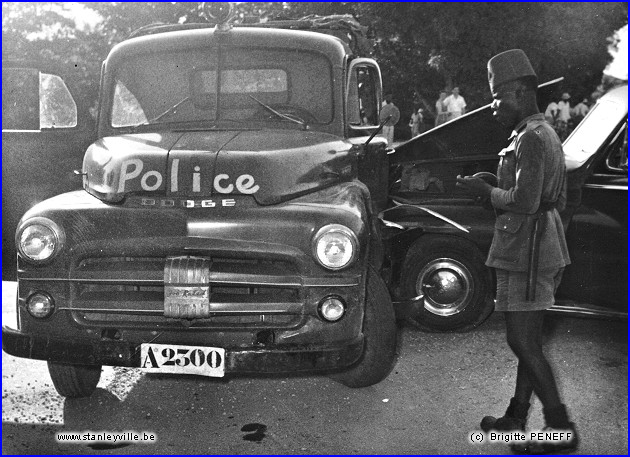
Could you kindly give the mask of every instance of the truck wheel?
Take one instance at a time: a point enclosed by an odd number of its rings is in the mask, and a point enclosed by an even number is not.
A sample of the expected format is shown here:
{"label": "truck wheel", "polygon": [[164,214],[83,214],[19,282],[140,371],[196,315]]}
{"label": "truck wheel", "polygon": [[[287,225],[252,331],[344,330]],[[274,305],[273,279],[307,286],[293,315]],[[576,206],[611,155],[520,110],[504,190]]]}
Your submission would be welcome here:
{"label": "truck wheel", "polygon": [[102,365],[80,365],[66,364],[48,361],[48,369],[55,388],[61,396],[70,398],[87,397],[93,393],[100,379]]}
{"label": "truck wheel", "polygon": [[437,237],[429,236],[413,244],[408,253],[401,272],[400,288],[402,297],[412,297],[424,294],[424,304],[418,307],[408,314],[408,322],[421,329],[435,331],[469,331],[481,324],[493,312],[494,306],[491,275],[480,252],[475,245],[465,240],[452,237]]}
{"label": "truck wheel", "polygon": [[357,364],[345,371],[331,376],[334,380],[352,388],[368,387],[381,381],[390,373],[396,357],[397,333],[396,321],[390,295],[383,281],[373,269],[369,267],[367,280],[366,307],[363,330],[364,336],[364,352]]}

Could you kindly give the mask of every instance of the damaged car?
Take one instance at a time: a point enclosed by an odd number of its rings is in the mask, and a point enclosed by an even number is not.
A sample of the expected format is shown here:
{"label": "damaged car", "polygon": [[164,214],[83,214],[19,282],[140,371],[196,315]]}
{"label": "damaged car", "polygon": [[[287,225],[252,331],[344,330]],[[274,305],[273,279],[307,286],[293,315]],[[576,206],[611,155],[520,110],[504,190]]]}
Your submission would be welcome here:
{"label": "damaged car", "polygon": [[[495,215],[491,207],[468,195],[455,185],[457,175],[476,175],[493,181],[498,163],[498,152],[506,145],[509,133],[493,119],[489,104],[402,144],[390,156],[391,181],[390,196],[391,206],[379,215],[387,226],[384,237],[390,250],[392,281],[391,290],[400,315],[423,329],[465,331],[480,325],[493,311],[495,283],[493,271],[484,264],[492,238]],[[568,175],[568,205],[562,213],[572,264],[566,268],[552,311],[611,317],[627,316],[627,85],[622,85],[603,95],[563,144]]]}

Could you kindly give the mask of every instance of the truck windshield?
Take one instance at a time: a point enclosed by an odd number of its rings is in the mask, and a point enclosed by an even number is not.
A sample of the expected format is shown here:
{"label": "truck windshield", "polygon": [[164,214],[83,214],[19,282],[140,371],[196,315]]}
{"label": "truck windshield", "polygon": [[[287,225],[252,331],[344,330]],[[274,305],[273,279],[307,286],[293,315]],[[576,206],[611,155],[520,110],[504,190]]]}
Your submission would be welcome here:
{"label": "truck windshield", "polygon": [[259,127],[265,124],[284,125],[330,123],[333,116],[332,70],[330,63],[323,55],[291,49],[222,48],[220,54],[213,48],[181,51],[169,53],[157,53],[135,56],[124,61],[115,74],[115,84],[111,109],[111,126],[117,128],[174,123],[194,126],[210,122],[215,125],[221,122],[240,123],[249,127]]}

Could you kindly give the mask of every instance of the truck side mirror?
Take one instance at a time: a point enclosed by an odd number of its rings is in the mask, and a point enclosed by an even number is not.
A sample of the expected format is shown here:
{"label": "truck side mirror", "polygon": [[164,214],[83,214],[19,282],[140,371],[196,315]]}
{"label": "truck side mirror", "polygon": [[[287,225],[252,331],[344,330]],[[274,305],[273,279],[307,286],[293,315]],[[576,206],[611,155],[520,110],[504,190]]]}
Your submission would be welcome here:
{"label": "truck side mirror", "polygon": [[347,121],[352,136],[370,135],[379,125],[379,115],[382,96],[381,74],[378,65],[371,59],[355,59],[350,64],[348,70],[348,80],[346,93]]}

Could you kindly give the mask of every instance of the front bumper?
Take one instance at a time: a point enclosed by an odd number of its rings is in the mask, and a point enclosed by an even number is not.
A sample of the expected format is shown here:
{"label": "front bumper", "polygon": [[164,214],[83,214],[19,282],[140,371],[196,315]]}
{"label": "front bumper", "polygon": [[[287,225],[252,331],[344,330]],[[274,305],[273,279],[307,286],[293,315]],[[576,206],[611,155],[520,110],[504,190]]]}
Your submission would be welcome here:
{"label": "front bumper", "polygon": [[[334,346],[296,345],[266,345],[259,348],[226,348],[226,365],[225,369],[227,374],[308,372],[338,370],[351,366],[359,359],[363,351],[364,339],[362,335],[347,344]],[[73,340],[40,336],[32,336],[3,325],[2,332],[2,349],[8,354],[19,357],[73,364],[140,367],[140,344],[123,341],[109,341]]]}

